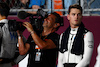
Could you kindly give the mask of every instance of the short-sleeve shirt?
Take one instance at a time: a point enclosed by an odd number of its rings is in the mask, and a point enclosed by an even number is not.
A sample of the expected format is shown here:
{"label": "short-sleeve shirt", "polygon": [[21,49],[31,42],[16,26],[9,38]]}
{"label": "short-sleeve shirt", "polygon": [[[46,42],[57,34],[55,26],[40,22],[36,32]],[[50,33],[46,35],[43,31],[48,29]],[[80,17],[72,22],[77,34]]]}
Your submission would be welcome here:
{"label": "short-sleeve shirt", "polygon": [[59,41],[58,43],[59,39],[59,35],[56,33],[52,33],[47,36],[42,36],[41,39],[45,41],[49,39],[50,39],[54,42],[57,47],[58,48],[48,49],[43,50],[43,48],[41,51],[41,48],[39,52],[41,53],[40,61],[35,61],[36,54],[38,51],[35,46],[36,46],[36,45],[33,40],[31,36],[30,35],[27,41],[27,43],[31,44],[30,45],[29,55],[28,66],[29,67],[56,67],[56,60],[58,55],[58,51],[59,47],[58,49],[59,43],[58,45]]}

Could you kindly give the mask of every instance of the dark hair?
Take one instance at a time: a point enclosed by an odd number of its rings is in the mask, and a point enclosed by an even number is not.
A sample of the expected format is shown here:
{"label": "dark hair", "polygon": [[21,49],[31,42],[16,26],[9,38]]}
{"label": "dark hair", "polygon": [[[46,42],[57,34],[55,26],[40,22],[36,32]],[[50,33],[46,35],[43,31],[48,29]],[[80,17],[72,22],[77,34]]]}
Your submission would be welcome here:
{"label": "dark hair", "polygon": [[3,2],[0,2],[0,13],[2,16],[6,16],[6,18],[9,14],[10,8],[7,3]]}
{"label": "dark hair", "polygon": [[70,5],[68,11],[68,15],[73,7],[74,8],[75,8],[80,10],[82,14],[82,7],[81,6],[77,4],[72,4],[74,5]]}
{"label": "dark hair", "polygon": [[[55,23],[57,23],[61,24],[62,20],[61,22],[61,17],[58,13],[54,12],[52,13],[50,13],[56,16]],[[58,30],[60,26],[56,28]]]}

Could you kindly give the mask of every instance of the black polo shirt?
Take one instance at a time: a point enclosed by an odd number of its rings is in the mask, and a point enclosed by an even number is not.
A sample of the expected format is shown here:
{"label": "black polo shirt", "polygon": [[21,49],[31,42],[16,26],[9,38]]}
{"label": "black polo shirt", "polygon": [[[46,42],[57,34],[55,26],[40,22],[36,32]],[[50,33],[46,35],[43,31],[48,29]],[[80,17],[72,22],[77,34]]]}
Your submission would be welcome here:
{"label": "black polo shirt", "polygon": [[59,41],[59,35],[58,34],[53,32],[54,33],[52,33],[47,36],[42,36],[41,39],[45,41],[48,39],[50,39],[54,42],[57,47],[58,48],[50,49],[41,50],[41,48],[39,52],[41,53],[40,60],[41,61],[36,61],[35,58],[36,58],[36,54],[38,51],[38,49],[36,49],[36,45],[33,40],[31,36],[30,35],[27,41],[28,44],[29,42],[30,46],[29,55],[28,63],[28,67],[56,67],[56,61],[58,54],[58,49],[59,43],[58,45]]}

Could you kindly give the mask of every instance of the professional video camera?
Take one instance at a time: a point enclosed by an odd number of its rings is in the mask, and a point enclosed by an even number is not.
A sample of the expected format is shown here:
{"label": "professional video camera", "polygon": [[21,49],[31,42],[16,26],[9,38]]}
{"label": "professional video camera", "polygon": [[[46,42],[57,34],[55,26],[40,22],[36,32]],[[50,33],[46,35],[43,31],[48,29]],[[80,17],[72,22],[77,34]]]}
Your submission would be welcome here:
{"label": "professional video camera", "polygon": [[25,29],[25,28],[22,24],[23,22],[18,21],[11,19],[13,20],[9,20],[8,23],[9,32],[10,31],[18,31],[16,30],[24,31]]}
{"label": "professional video camera", "polygon": [[[17,14],[18,18],[21,19],[27,19],[25,18],[29,17],[30,22],[33,26],[35,31],[40,30],[41,31],[42,30],[42,26],[44,18],[46,18],[48,15],[46,12],[41,9],[38,9],[37,14],[31,14],[24,11],[19,11]],[[8,25],[9,23],[9,30],[11,31],[15,31],[20,30],[21,31],[25,30],[25,27],[21,24],[24,22],[20,22],[15,20],[9,20]]]}

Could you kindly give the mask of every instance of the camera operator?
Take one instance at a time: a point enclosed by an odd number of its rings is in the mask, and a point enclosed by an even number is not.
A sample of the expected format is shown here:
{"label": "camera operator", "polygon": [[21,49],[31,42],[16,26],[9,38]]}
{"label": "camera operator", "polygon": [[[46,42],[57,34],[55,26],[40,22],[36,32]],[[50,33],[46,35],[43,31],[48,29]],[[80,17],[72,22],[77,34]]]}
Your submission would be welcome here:
{"label": "camera operator", "polygon": [[17,30],[18,35],[19,51],[20,55],[23,55],[29,52],[29,56],[28,63],[27,67],[56,67],[56,61],[58,53],[58,47],[59,35],[56,33],[55,32],[60,26],[61,19],[60,15],[54,12],[52,13],[48,16],[48,17],[44,19],[44,22],[42,26],[43,26],[43,29],[41,33],[34,31],[33,26],[28,22],[24,22],[23,24],[27,29],[29,33],[30,31],[30,36],[28,38],[27,43],[26,41],[25,46],[22,39],[22,35],[19,30],[18,32]]}

